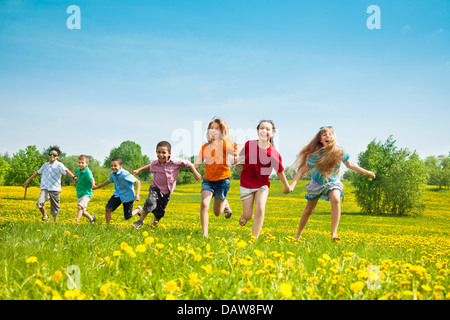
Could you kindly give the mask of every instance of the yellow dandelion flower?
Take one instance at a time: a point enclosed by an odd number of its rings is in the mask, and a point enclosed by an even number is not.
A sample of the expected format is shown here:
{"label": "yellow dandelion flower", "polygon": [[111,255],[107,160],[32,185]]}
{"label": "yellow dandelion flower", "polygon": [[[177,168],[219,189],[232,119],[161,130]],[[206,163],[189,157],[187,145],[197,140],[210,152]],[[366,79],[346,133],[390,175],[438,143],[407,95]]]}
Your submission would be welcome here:
{"label": "yellow dandelion flower", "polygon": [[113,251],[113,255],[114,257],[121,256],[122,255],[121,251],[118,250],[114,250],[116,251]]}
{"label": "yellow dandelion flower", "polygon": [[151,244],[156,240],[152,237],[146,237],[145,239],[145,243],[147,244]]}
{"label": "yellow dandelion flower", "polygon": [[166,287],[165,288],[167,292],[173,292],[177,290],[178,290],[178,288],[177,283],[173,280],[171,280],[166,283]]}
{"label": "yellow dandelion flower", "polygon": [[205,266],[201,266],[202,269],[206,271],[207,275],[208,274],[212,273],[212,268],[211,264],[209,264]]}
{"label": "yellow dandelion flower", "polygon": [[53,277],[54,281],[58,283],[62,278],[63,276],[61,271],[57,270],[54,274]]}
{"label": "yellow dandelion flower", "polygon": [[364,288],[365,284],[365,283],[361,281],[356,281],[358,282],[353,283],[350,285],[350,289],[355,293],[358,293],[359,292]]}
{"label": "yellow dandelion flower", "polygon": [[120,248],[123,250],[127,250],[126,249],[128,246],[129,245],[125,242],[123,242],[120,244]]}
{"label": "yellow dandelion flower", "polygon": [[194,258],[195,261],[198,262],[202,259],[202,256],[198,254],[196,254]]}
{"label": "yellow dandelion flower", "polygon": [[255,249],[254,252],[255,253],[257,257],[262,258],[264,258],[265,255],[263,251]]}
{"label": "yellow dandelion flower", "polygon": [[37,257],[33,256],[29,256],[31,257],[26,258],[25,262],[27,263],[31,263],[31,264],[36,262],[37,261]]}
{"label": "yellow dandelion flower", "polygon": [[135,248],[135,252],[141,252],[141,253],[146,251],[146,246],[144,245],[139,245]]}
{"label": "yellow dandelion flower", "polygon": [[288,298],[292,296],[292,286],[290,284],[286,283],[282,283],[280,286],[279,294],[283,297],[284,297]]}
{"label": "yellow dandelion flower", "polygon": [[169,294],[167,295],[165,300],[176,300],[176,298],[173,294]]}
{"label": "yellow dandelion flower", "polygon": [[160,250],[161,250],[165,247],[164,244],[158,243],[157,245],[156,243],[156,248]]}
{"label": "yellow dandelion flower", "polygon": [[237,247],[240,248],[242,248],[246,246],[247,246],[247,242],[246,242],[242,240],[241,240],[237,243]]}
{"label": "yellow dandelion flower", "polygon": [[148,237],[148,233],[149,232],[146,231],[142,232],[143,237]]}

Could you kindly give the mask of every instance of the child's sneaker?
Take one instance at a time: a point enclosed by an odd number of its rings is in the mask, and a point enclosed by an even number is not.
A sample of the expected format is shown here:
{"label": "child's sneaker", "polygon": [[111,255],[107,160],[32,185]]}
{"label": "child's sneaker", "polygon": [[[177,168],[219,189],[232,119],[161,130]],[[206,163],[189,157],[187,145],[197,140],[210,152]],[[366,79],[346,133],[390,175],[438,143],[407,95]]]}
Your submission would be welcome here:
{"label": "child's sneaker", "polygon": [[96,218],[95,216],[92,216],[91,221],[90,219],[91,224],[95,224]]}
{"label": "child's sneaker", "polygon": [[42,221],[45,222],[49,222],[49,220],[50,220],[48,215],[44,215],[46,216],[42,216]]}
{"label": "child's sneaker", "polygon": [[228,219],[231,217],[232,213],[232,211],[230,207],[228,205],[227,208],[226,206],[224,210],[225,216],[225,218]]}
{"label": "child's sneaker", "polygon": [[133,227],[137,229],[139,229],[143,224],[144,223],[140,220],[138,220],[132,224]]}

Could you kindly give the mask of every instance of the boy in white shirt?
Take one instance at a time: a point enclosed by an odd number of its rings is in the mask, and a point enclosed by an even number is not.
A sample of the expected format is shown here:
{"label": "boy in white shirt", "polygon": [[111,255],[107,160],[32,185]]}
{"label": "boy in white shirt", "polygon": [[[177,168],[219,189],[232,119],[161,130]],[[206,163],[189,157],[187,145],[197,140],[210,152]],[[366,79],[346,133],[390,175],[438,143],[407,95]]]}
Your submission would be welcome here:
{"label": "boy in white shirt", "polygon": [[52,148],[49,152],[48,156],[49,158],[49,162],[44,163],[39,170],[26,180],[23,186],[26,188],[28,184],[31,180],[39,175],[42,175],[40,186],[41,191],[36,205],[42,213],[42,221],[48,222],[49,218],[46,212],[45,204],[49,199],[51,206],[51,213],[53,216],[55,222],[57,222],[57,216],[59,212],[60,206],[61,180],[61,175],[69,174],[77,182],[77,177],[61,163],[57,161],[60,154],[59,148]]}

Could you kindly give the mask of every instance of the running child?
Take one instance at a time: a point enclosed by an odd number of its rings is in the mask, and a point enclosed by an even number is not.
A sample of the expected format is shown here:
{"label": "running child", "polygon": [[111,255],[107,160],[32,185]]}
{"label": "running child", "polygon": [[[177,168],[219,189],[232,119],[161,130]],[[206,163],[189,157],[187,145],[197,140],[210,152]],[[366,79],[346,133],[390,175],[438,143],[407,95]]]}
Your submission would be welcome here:
{"label": "running child", "polygon": [[165,214],[165,209],[169,201],[170,195],[174,191],[178,174],[181,167],[188,167],[193,173],[197,181],[201,181],[202,177],[197,171],[192,163],[188,160],[177,158],[171,156],[171,144],[166,141],[162,141],[157,144],[156,151],[157,159],[148,165],[132,171],[132,174],[135,175],[142,171],[147,170],[151,171],[153,175],[153,180],[149,190],[149,195],[142,208],[139,204],[132,214],[133,216],[138,214],[141,218],[131,225],[137,229],[139,229],[143,224],[145,219],[149,212],[154,213],[154,219],[151,226],[156,227],[158,223]]}
{"label": "running child", "polygon": [[305,174],[313,168],[311,181],[307,185],[307,193],[305,197],[307,199],[307,203],[301,217],[297,233],[295,238],[299,240],[306,225],[320,198],[331,202],[331,238],[334,242],[340,240],[337,233],[341,213],[340,198],[343,197],[343,185],[338,176],[339,169],[342,161],[347,168],[363,174],[371,178],[375,178],[375,174],[360,167],[349,160],[349,154],[336,144],[336,136],[335,131],[332,126],[321,127],[314,137],[300,152],[293,166],[297,171],[290,185],[293,191],[299,179]]}
{"label": "running child", "polygon": [[238,163],[242,163],[242,171],[240,177],[240,197],[243,207],[243,213],[239,220],[240,225],[243,226],[253,217],[253,207],[255,207],[254,214],[254,220],[252,226],[252,236],[258,238],[263,225],[265,213],[265,207],[269,192],[270,183],[269,178],[274,170],[284,187],[283,192],[287,194],[292,191],[287,181],[282,163],[282,159],[280,155],[273,145],[273,137],[275,133],[275,124],[270,120],[261,120],[257,127],[258,140],[251,140],[246,142],[244,147],[241,151],[238,159]]}
{"label": "running child", "polygon": [[57,218],[60,208],[61,178],[62,175],[69,174],[77,182],[77,177],[58,160],[61,152],[59,148],[55,147],[56,148],[51,148],[48,154],[49,161],[43,164],[38,171],[31,176],[24,182],[23,186],[27,188],[28,183],[33,179],[39,175],[42,175],[40,186],[41,191],[36,205],[42,213],[42,221],[48,222],[49,218],[46,212],[45,203],[50,200],[51,208],[51,213],[55,222],[57,222]]}
{"label": "running child", "polygon": [[89,157],[85,155],[80,155],[78,159],[78,167],[76,170],[76,174],[78,178],[76,187],[77,197],[77,210],[76,223],[79,223],[82,216],[86,217],[93,224],[95,223],[96,217],[92,215],[92,216],[86,211],[88,203],[92,199],[93,193],[93,188],[95,185],[95,180],[91,171],[88,166],[89,164]]}
{"label": "running child", "polygon": [[[127,220],[131,218],[136,214],[133,211],[133,205],[134,201],[140,201],[140,181],[123,168],[123,163],[121,158],[118,157],[111,160],[111,172],[108,179],[98,186],[94,186],[93,190],[101,188],[111,183],[114,183],[114,192],[105,207],[105,218],[108,225],[112,217],[112,213],[123,203],[124,219]],[[136,184],[136,194],[134,191],[134,184]]]}
{"label": "running child", "polygon": [[213,211],[216,216],[220,216],[224,212],[227,220],[232,216],[232,211],[226,198],[230,187],[230,183],[231,171],[227,160],[231,157],[234,164],[237,155],[234,140],[230,134],[227,123],[220,119],[214,119],[208,124],[206,136],[208,142],[202,146],[198,157],[195,163],[196,170],[205,162],[205,175],[202,184],[201,194],[202,198],[200,210],[200,218],[204,237],[208,237],[208,229],[209,219],[208,215],[211,199],[214,198],[214,204]]}

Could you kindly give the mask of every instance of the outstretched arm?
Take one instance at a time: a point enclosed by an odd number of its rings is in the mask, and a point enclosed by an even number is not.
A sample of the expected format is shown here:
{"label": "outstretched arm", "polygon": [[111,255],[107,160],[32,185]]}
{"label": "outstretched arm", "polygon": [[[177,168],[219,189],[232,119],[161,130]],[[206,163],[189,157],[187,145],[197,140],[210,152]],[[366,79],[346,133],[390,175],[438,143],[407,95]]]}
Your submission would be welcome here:
{"label": "outstretched arm", "polygon": [[372,172],[362,168],[356,164],[348,160],[349,161],[344,162],[344,163],[348,169],[353,170],[362,174],[366,176],[374,179],[376,177],[375,173]]}
{"label": "outstretched arm", "polygon": [[293,191],[291,187],[290,187],[286,177],[284,171],[280,172],[277,172],[277,176],[284,186],[283,193],[287,194]]}
{"label": "outstretched arm", "polygon": [[202,177],[200,173],[197,170],[199,166],[197,168],[197,165],[191,164],[189,167],[192,172],[193,172],[194,176],[197,181],[202,181]]}
{"label": "outstretched arm", "polygon": [[94,190],[101,188],[111,183],[109,180],[107,180],[105,181],[99,185],[98,186],[94,186],[93,189]]}
{"label": "outstretched arm", "polygon": [[142,171],[146,171],[150,170],[150,164],[147,165],[138,169],[136,169],[132,171],[132,175],[135,175],[141,172]]}
{"label": "outstretched arm", "polygon": [[311,167],[306,164],[305,165],[298,169],[296,174],[292,180],[290,186],[292,190],[294,189],[298,181],[304,174],[311,170]]}
{"label": "outstretched arm", "polygon": [[36,172],[31,176],[24,182],[23,187],[27,188],[28,183],[33,179],[39,175],[39,174],[40,173]]}

